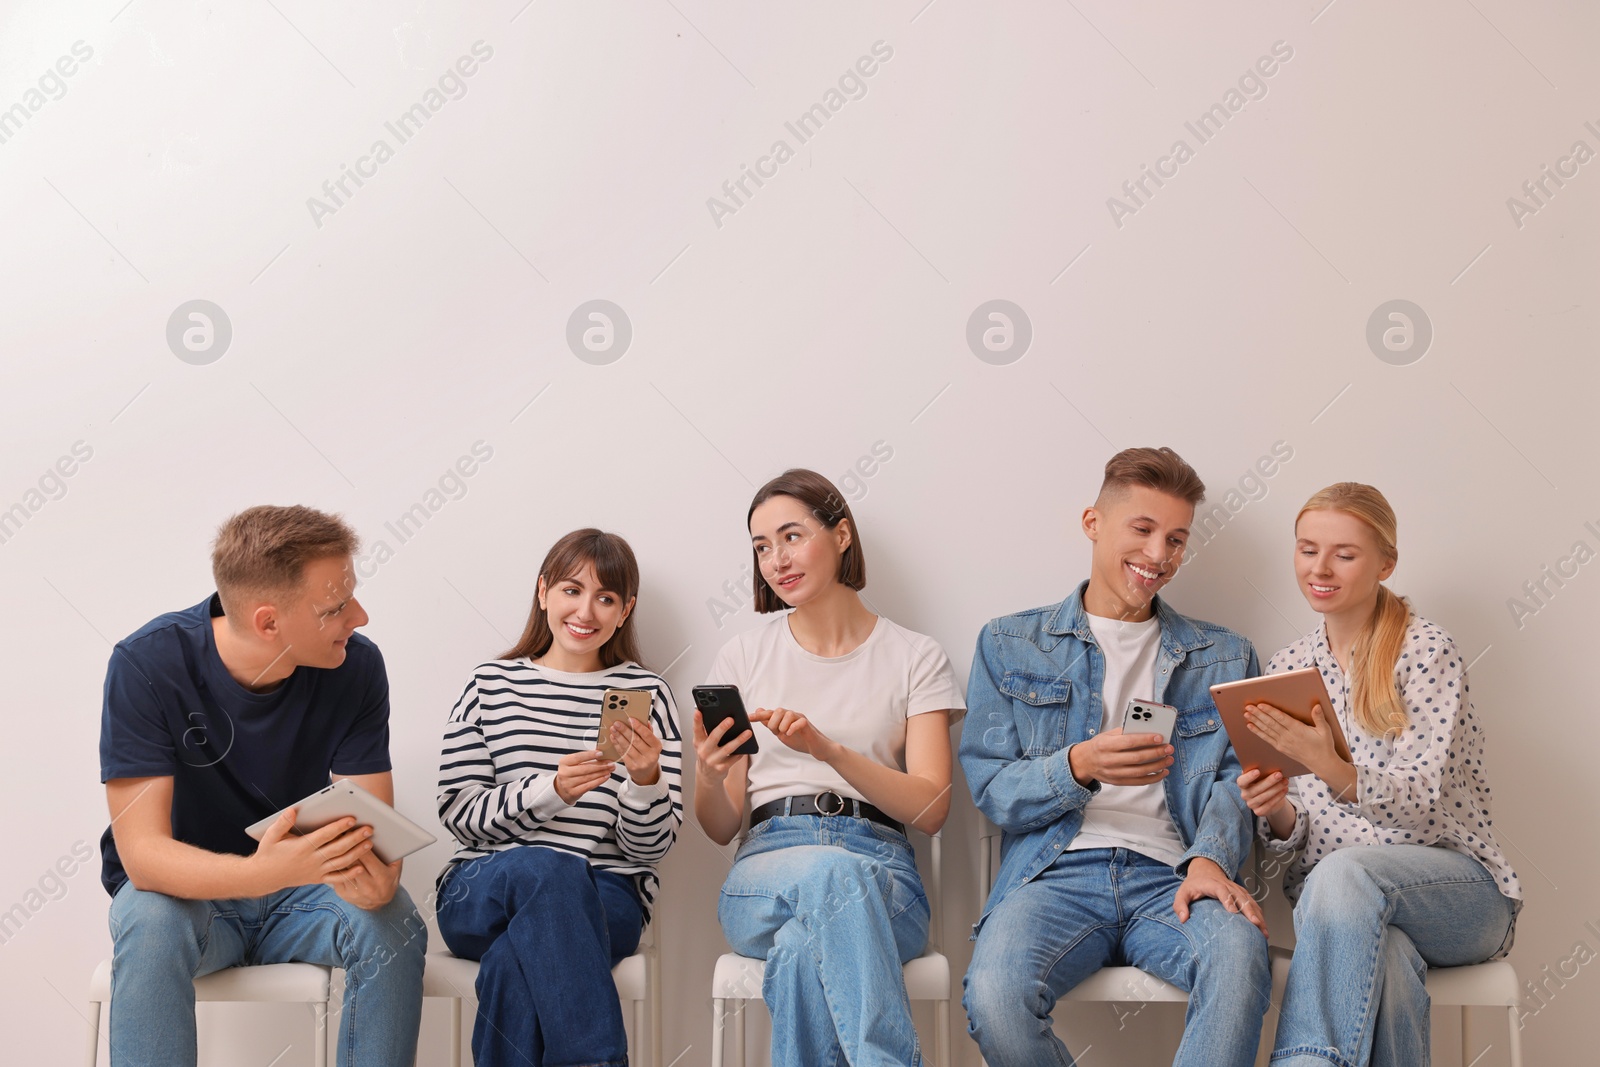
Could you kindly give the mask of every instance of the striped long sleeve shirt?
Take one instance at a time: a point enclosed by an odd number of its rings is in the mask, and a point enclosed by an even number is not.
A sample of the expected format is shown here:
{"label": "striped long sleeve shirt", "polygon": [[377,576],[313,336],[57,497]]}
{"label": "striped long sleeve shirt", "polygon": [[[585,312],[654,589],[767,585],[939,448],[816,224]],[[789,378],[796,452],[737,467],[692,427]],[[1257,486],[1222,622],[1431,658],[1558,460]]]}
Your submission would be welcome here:
{"label": "striped long sleeve shirt", "polygon": [[[488,661],[476,667],[449,716],[444,737],[437,798],[440,821],[460,843],[450,865],[519,846],[545,846],[577,854],[597,868],[635,878],[647,920],[659,885],[655,868],[671,846],[682,821],[681,740],[671,690],[663,679],[630,661],[599,672],[577,674],[553,670],[520,659]],[[555,776],[561,756],[597,746],[603,692],[609,688],[652,691],[651,724],[663,743],[658,781],[645,787],[634,784],[620,760],[610,780],[568,805],[555,790]]]}

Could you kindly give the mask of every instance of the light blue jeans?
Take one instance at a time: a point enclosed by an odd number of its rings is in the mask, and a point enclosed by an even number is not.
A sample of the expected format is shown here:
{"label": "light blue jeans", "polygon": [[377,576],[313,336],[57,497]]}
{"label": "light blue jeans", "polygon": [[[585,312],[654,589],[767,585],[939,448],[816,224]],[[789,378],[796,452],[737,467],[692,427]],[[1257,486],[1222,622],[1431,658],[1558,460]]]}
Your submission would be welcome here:
{"label": "light blue jeans", "polygon": [[1430,1063],[1430,1003],[1424,984],[1427,967],[1475,964],[1491,958],[1509,943],[1514,928],[1515,904],[1498,891],[1492,875],[1476,860],[1445,848],[1413,845],[1372,845],[1341,848],[1320,861],[1311,871],[1294,912],[1296,942],[1271,1062],[1276,1067],[1424,1067]]}
{"label": "light blue jeans", "polygon": [[772,1017],[771,1065],[779,1067],[919,1067],[923,1062],[900,965],[922,953],[927,941],[930,909],[915,867],[913,849],[903,834],[861,818],[810,816],[778,816],[759,824],[748,834],[720,893],[718,916],[731,948],[740,955],[767,960],[761,994]]}
{"label": "light blue jeans", "polygon": [[[1016,887],[983,919],[964,986],[970,1031],[990,1067],[1072,1067],[1074,1060],[1053,1030],[1051,1014],[1058,998],[1106,965],[1133,965],[1190,993],[1184,1032],[1174,1067],[1249,1067],[1254,1061],[1271,987],[1266,937],[1243,916],[1208,898],[1193,902],[1187,922],[1180,922],[1172,907],[1181,880],[1171,866],[1124,848],[1065,851],[1037,877]],[[1140,990],[1132,989],[1125,1000],[1137,1005]]]}
{"label": "light blue jeans", "polygon": [[320,884],[284,890],[264,897],[209,901],[181,899],[138,889],[126,882],[112,900],[109,922],[114,945],[109,1037],[112,1067],[194,1067],[197,1057],[193,979],[234,965],[305,962],[343,968],[346,974],[337,1053],[338,1067],[398,1067],[413,1063],[420,1019],[426,928],[403,887],[384,908],[366,911],[341,899],[331,888]]}

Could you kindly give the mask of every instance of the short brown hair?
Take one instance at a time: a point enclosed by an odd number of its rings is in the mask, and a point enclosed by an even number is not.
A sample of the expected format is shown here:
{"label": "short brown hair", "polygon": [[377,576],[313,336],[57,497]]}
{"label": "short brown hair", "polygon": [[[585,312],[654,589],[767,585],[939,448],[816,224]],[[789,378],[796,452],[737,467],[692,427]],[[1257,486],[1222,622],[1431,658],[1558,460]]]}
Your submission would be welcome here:
{"label": "short brown hair", "polygon": [[306,564],[322,558],[353,556],[360,545],[358,536],[342,518],[300,505],[284,507],[263,505],[245,509],[226,520],[219,528],[213,545],[212,562],[213,576],[226,613],[232,615],[243,610],[242,598],[253,595],[292,596],[298,593]]}
{"label": "short brown hair", "polygon": [[[602,587],[619,595],[624,603],[636,599],[640,584],[640,572],[631,546],[619,535],[594,528],[583,528],[565,535],[552,546],[541,565],[540,576],[545,580],[547,596],[558,583],[577,576],[586,564],[592,566]],[[522,637],[512,648],[501,654],[500,659],[539,658],[549,651],[554,641],[546,608],[541,606],[536,590]],[[630,661],[643,665],[636,637],[637,625],[626,625],[637,617],[632,611],[599,651],[602,667],[608,668]]]}
{"label": "short brown hair", "polygon": [[1158,448],[1146,447],[1128,448],[1117,453],[1106,463],[1100,496],[1121,491],[1132,486],[1143,486],[1184,500],[1193,507],[1205,498],[1205,487],[1195,470],[1171,448],[1163,446]]}
{"label": "short brown hair", "polygon": [[[843,521],[849,522],[851,542],[841,557],[837,580],[855,591],[866,585],[866,567],[859,529],[847,502],[828,478],[808,469],[793,468],[770,480],[758,490],[747,511],[747,526],[757,507],[776,496],[788,496],[803,504],[825,528],[833,530]],[[788,607],[762,577],[759,557],[752,546],[754,608],[759,614],[784,610]]]}

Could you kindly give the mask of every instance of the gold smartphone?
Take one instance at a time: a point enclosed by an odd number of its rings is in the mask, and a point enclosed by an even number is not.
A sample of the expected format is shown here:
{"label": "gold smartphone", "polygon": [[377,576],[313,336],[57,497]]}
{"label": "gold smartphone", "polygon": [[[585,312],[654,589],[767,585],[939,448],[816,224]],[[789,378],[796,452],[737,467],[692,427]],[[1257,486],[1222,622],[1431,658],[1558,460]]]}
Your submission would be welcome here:
{"label": "gold smartphone", "polygon": [[623,753],[611,742],[611,726],[628,718],[639,720],[649,730],[653,694],[649,691],[608,688],[603,694],[601,715],[596,746],[605,758],[612,761],[621,760]]}

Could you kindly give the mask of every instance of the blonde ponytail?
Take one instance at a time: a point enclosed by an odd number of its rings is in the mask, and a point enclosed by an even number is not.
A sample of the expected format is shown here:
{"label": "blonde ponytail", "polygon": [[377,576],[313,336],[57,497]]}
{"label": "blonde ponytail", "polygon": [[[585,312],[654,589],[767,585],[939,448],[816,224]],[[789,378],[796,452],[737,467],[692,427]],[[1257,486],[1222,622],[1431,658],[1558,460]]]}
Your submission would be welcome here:
{"label": "blonde ponytail", "polygon": [[[1362,729],[1377,737],[1404,730],[1410,723],[1395,677],[1395,669],[1402,651],[1412,612],[1404,599],[1380,584],[1374,611],[1352,645],[1352,675],[1351,713]],[[1397,518],[1385,497],[1374,486],[1344,481],[1327,487],[1313,495],[1296,515],[1296,523],[1309,510],[1333,510],[1352,515],[1372,529],[1387,560],[1397,560]]]}
{"label": "blonde ponytail", "polygon": [[1411,613],[1406,601],[1380,584],[1376,604],[1372,615],[1358,636],[1352,648],[1352,666],[1355,677],[1352,693],[1352,711],[1359,725],[1372,735],[1382,737],[1391,731],[1402,732],[1410,722],[1395,679],[1395,667],[1402,651]]}

